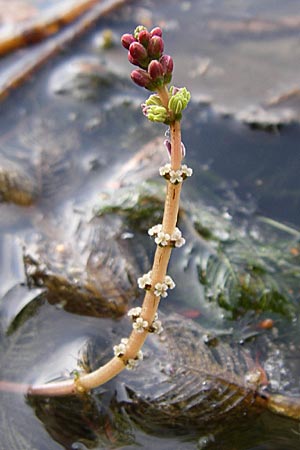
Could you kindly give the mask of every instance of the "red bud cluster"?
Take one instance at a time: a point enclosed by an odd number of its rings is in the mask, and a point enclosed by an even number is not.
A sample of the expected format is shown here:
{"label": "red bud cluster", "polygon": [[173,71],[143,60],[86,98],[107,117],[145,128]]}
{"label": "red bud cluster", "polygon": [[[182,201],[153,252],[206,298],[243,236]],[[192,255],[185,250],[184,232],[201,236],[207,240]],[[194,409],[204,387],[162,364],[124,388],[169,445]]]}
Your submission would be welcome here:
{"label": "red bud cluster", "polygon": [[122,44],[128,51],[128,60],[134,65],[140,67],[131,73],[131,78],[135,83],[152,91],[153,90],[166,84],[170,83],[172,77],[173,67],[173,59],[168,55],[163,55],[164,47],[164,42],[162,38],[162,28],[156,27],[149,32],[146,27],[140,26],[135,29],[134,34],[124,34],[121,39]]}

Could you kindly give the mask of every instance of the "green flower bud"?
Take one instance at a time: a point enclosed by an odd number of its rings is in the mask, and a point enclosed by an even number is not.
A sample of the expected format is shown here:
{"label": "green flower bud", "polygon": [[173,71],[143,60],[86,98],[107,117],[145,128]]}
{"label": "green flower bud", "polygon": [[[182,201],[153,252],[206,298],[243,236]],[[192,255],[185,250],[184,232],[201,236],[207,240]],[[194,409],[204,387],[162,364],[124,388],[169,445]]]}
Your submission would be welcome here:
{"label": "green flower bud", "polygon": [[155,122],[160,122],[164,123],[169,120],[168,119],[168,114],[167,110],[163,106],[153,105],[149,105],[144,108],[144,113],[149,120]]}
{"label": "green flower bud", "polygon": [[141,25],[140,25],[136,27],[134,31],[133,36],[136,37],[134,38],[138,40],[139,34],[140,32],[144,30],[147,31],[148,31],[146,27]]}
{"label": "green flower bud", "polygon": [[178,89],[173,86],[170,88],[170,92],[171,96],[168,103],[168,109],[173,112],[174,115],[176,119],[180,119],[181,117],[181,113],[187,106],[190,99],[190,94],[185,87]]}
{"label": "green flower bud", "polygon": [[186,107],[190,100],[191,96],[190,92],[184,87],[179,91],[184,99],[185,103],[185,107]]}
{"label": "green flower bud", "polygon": [[149,106],[153,105],[162,106],[161,100],[159,96],[155,94],[151,95],[150,95],[148,99],[145,102],[146,105]]}

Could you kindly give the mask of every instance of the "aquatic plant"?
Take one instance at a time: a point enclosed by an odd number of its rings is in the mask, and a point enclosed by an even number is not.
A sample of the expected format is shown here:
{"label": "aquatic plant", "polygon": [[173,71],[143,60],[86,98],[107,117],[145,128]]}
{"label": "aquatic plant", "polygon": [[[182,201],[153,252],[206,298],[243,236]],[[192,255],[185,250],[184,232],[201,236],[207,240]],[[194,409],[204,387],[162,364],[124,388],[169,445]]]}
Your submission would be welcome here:
{"label": "aquatic plant", "polygon": [[167,269],[171,254],[173,248],[180,248],[186,242],[180,230],[176,227],[179,207],[180,195],[183,181],[192,175],[192,169],[181,163],[185,153],[185,148],[181,140],[181,128],[180,123],[183,111],[187,106],[190,99],[190,94],[185,87],[181,88],[170,86],[173,70],[173,61],[171,56],[164,54],[164,43],[161,29],[157,27],[149,31],[143,26],[138,26],[132,34],[126,34],[122,36],[122,46],[128,50],[128,60],[138,68],[132,70],[131,77],[134,83],[153,92],[142,106],[142,113],[151,121],[166,124],[169,128],[164,144],[167,150],[170,162],[159,168],[159,174],[166,179],[167,188],[162,223],[152,226],[148,231],[149,236],[153,238],[157,247],[155,253],[152,268],[149,272],[139,277],[137,281],[139,288],[146,290],[142,307],[133,308],[127,313],[132,322],[132,331],[129,338],[122,338],[120,343],[113,347],[114,357],[104,365],[93,372],[81,375],[77,374],[73,379],[32,386],[27,389],[28,394],[39,395],[66,395],[85,392],[110,380],[124,369],[134,369],[143,356],[141,349],[148,333],[161,333],[163,324],[158,319],[157,309],[161,298],[167,297],[169,291],[175,287],[175,283],[167,273]]}

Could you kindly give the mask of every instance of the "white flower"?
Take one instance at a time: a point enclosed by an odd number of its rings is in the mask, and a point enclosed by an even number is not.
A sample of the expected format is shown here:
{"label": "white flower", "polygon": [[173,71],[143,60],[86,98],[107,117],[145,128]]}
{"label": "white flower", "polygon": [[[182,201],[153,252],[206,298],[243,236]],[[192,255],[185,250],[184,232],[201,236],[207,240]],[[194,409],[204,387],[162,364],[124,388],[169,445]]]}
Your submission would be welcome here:
{"label": "white flower", "polygon": [[133,370],[137,367],[138,363],[139,362],[135,359],[130,358],[126,363],[126,369],[129,370]]}
{"label": "white flower", "polygon": [[170,173],[170,182],[173,184],[177,184],[182,182],[183,181],[182,172],[179,168],[178,170],[171,170]]}
{"label": "white flower", "polygon": [[136,368],[138,364],[139,361],[143,360],[143,354],[141,350],[139,351],[138,352],[136,358],[133,359],[133,358],[128,359],[126,363],[126,369],[128,370],[132,370]]}
{"label": "white flower", "polygon": [[160,320],[154,320],[150,328],[150,331],[157,334],[160,334],[163,330],[162,324]]}
{"label": "white flower", "polygon": [[114,354],[116,357],[120,357],[124,355],[126,350],[126,346],[122,344],[118,344],[120,345],[115,345],[113,348]]}
{"label": "white flower", "polygon": [[158,297],[163,297],[163,298],[167,297],[168,294],[167,293],[168,287],[166,283],[156,283],[154,287],[154,295]]}
{"label": "white flower", "polygon": [[143,361],[143,354],[142,350],[139,350],[137,354],[136,359],[141,361],[142,359]]}
{"label": "white flower", "polygon": [[145,274],[137,280],[139,288],[144,289],[148,289],[151,287],[152,281],[151,277],[152,271],[149,271],[149,272]]}
{"label": "white flower", "polygon": [[170,245],[170,235],[162,230],[162,224],[159,224],[154,226],[148,230],[148,234],[151,236],[155,236],[155,242],[156,244],[164,247]]}
{"label": "white flower", "polygon": [[173,280],[170,276],[166,275],[165,277],[165,281],[164,279],[166,285],[167,285],[168,288],[173,289],[174,289],[175,285],[174,281]]}
{"label": "white flower", "polygon": [[182,174],[186,176],[187,177],[188,177],[192,176],[193,172],[194,171],[190,168],[188,168],[188,166],[184,164],[184,165],[181,166],[181,168]]}
{"label": "white flower", "polygon": [[132,308],[128,311],[127,315],[133,320],[135,320],[135,318],[138,318],[141,314],[142,308],[140,307],[134,307],[136,308]]}
{"label": "white flower", "polygon": [[185,244],[186,240],[182,237],[180,238],[178,238],[175,242],[175,247],[178,248],[182,247]]}
{"label": "white flower", "polygon": [[168,233],[164,233],[163,231],[160,231],[155,239],[155,243],[158,245],[163,246],[167,246],[169,244],[170,236]]}
{"label": "white flower", "polygon": [[162,231],[162,224],[158,224],[152,227],[148,230],[148,234],[151,236],[157,235],[158,233]]}
{"label": "white flower", "polygon": [[182,234],[180,230],[178,229],[180,228],[175,227],[174,231],[171,236],[171,240],[174,241],[175,241],[183,236],[182,235]]}
{"label": "white flower", "polygon": [[163,166],[159,168],[159,172],[161,176],[165,176],[165,175],[169,174],[169,173],[171,169],[171,165],[172,164],[168,163]]}
{"label": "white flower", "polygon": [[170,180],[171,183],[176,184],[180,183],[186,178],[191,176],[193,172],[193,170],[186,165],[187,164],[182,165],[180,169],[174,170],[172,169],[171,164],[170,165],[169,163],[164,166],[160,167],[159,171],[160,175]]}
{"label": "white flower", "polygon": [[173,244],[174,242],[175,247],[179,248],[185,244],[185,240],[182,236],[182,234],[180,230],[176,227],[170,239]]}
{"label": "white flower", "polygon": [[128,343],[128,339],[124,338],[123,337],[120,344],[116,345],[113,347],[114,355],[118,357],[123,357],[126,351],[126,344]]}
{"label": "white flower", "polygon": [[149,325],[148,322],[141,317],[139,317],[134,321],[133,325],[132,325],[134,330],[139,333],[143,333],[146,329],[147,330]]}

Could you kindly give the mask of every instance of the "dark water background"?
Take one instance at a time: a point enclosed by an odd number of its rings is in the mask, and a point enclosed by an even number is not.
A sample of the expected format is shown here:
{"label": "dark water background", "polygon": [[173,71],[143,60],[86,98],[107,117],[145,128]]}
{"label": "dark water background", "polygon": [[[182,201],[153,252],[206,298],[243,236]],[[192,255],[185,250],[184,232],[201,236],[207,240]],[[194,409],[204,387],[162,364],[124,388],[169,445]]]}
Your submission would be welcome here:
{"label": "dark water background", "polygon": [[[103,30],[110,29],[117,42],[124,32],[131,32],[139,22],[149,26],[162,25],[167,50],[175,59],[174,84],[186,87],[192,91],[193,103],[183,122],[183,139],[187,149],[187,161],[196,173],[184,193],[184,201],[216,211],[221,223],[224,218],[247,232],[249,223],[272,223],[270,234],[284,232],[299,239],[300,215],[300,168],[299,139],[300,135],[299,46],[300,13],[298,1],[278,2],[274,0],[256,1],[143,1],[130,3],[107,17],[45,64],[24,84],[11,92],[0,104],[1,157],[22,168],[26,180],[32,180],[33,205],[25,207],[6,202],[0,203],[1,323],[0,378],[24,382],[38,382],[52,379],[74,369],[79,349],[85,341],[107,327],[116,328],[115,321],[65,312],[63,303],[49,306],[44,288],[27,288],[22,256],[23,243],[36,246],[44,238],[70,246],[80,219],[92,217],[95,206],[109,190],[111,176],[149,140],[164,133],[164,128],[146,123],[138,108],[145,93],[131,85],[129,78],[130,68],[124,51],[118,44],[107,50],[100,49]],[[94,415],[85,414],[85,409],[68,400],[64,403],[33,405],[22,396],[1,392],[0,449],[74,449],[99,448],[150,449],[281,450],[297,449],[300,444],[300,423],[267,413],[244,422],[236,418],[231,427],[220,434],[193,431],[187,435],[150,435],[130,421],[130,417],[118,415],[108,407],[115,386],[113,382],[104,389],[103,405],[97,405]],[[174,297],[174,305],[185,314],[201,311],[199,320],[217,326],[232,328],[242,336],[251,314],[234,323],[214,309],[209,318],[209,307],[200,294],[194,272],[181,269],[189,257],[183,253],[181,260],[172,259],[170,268],[180,287]],[[299,348],[298,303],[292,320],[276,316],[276,328],[287,347]],[[1,59],[1,70],[5,70],[33,49],[28,48]],[[299,393],[299,372],[294,374],[293,393]],[[295,293],[295,301],[299,301],[299,288]],[[190,288],[187,296],[184,289],[188,284]],[[68,428],[66,416],[72,425]]]}

